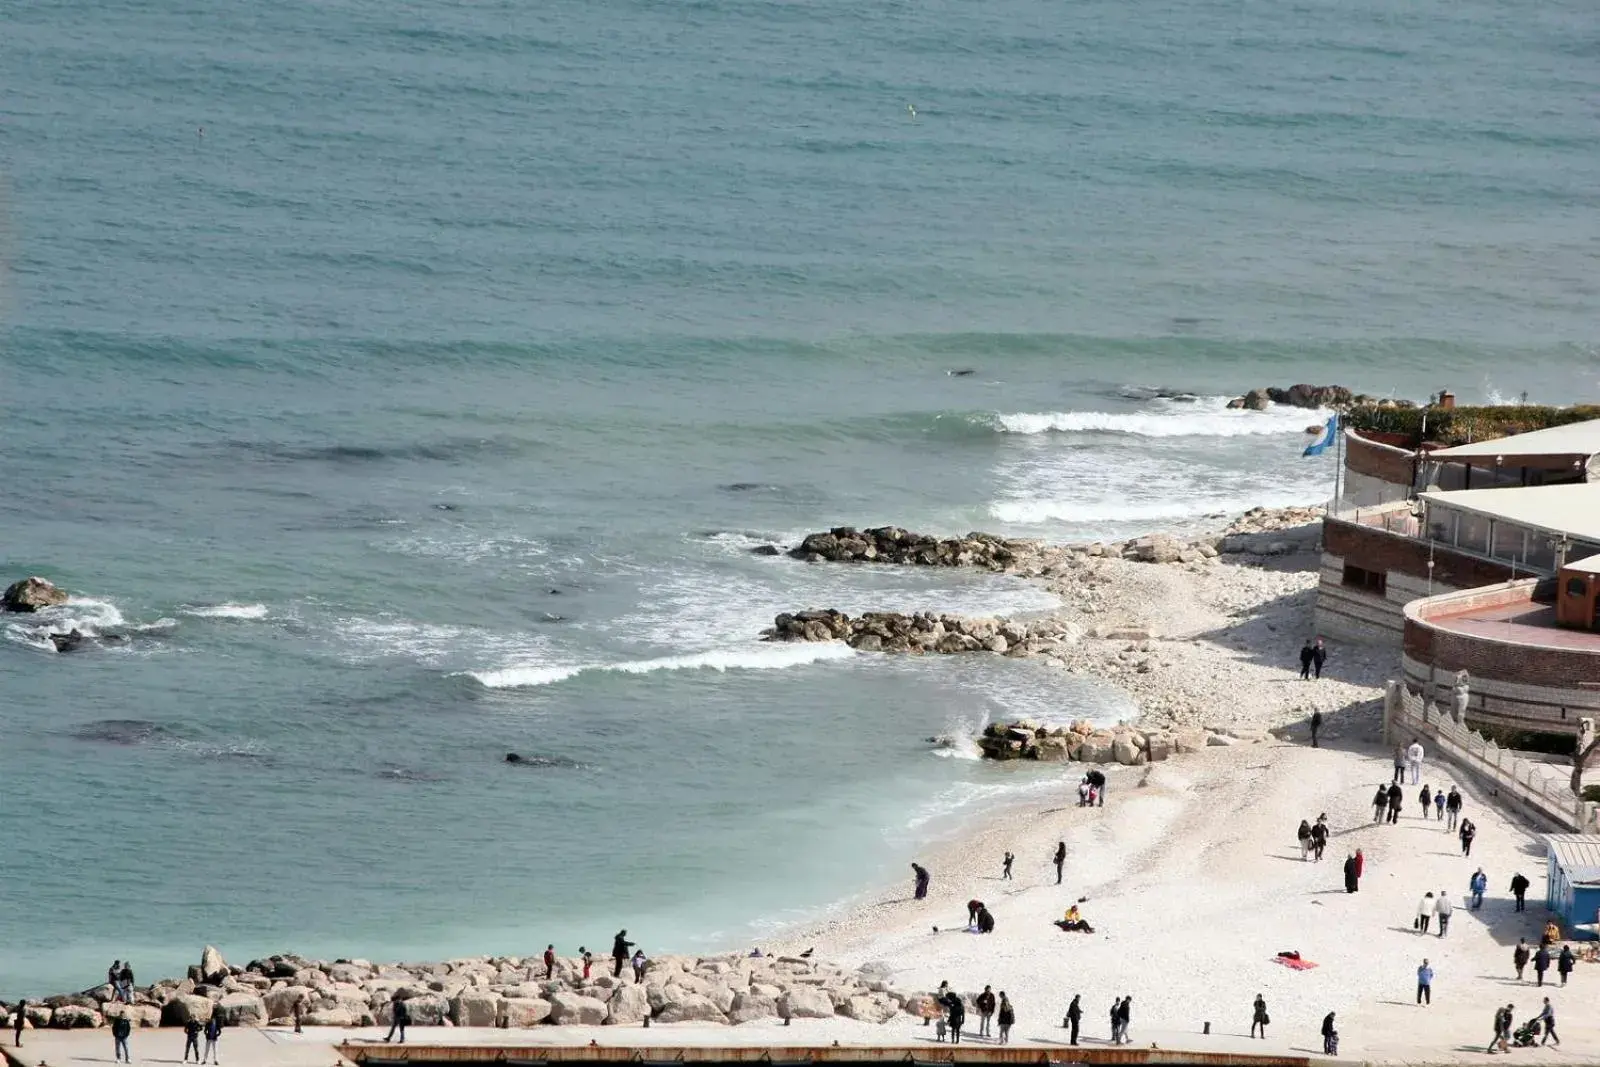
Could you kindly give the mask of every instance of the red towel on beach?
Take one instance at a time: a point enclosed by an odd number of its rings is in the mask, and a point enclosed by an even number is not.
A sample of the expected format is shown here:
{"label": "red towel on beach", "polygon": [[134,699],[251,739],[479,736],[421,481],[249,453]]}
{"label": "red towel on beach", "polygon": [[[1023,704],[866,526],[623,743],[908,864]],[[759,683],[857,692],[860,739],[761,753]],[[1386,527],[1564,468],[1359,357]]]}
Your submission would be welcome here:
{"label": "red towel on beach", "polygon": [[1307,970],[1312,969],[1318,966],[1315,962],[1303,959],[1297,959],[1279,956],[1274,958],[1274,962],[1298,970]]}

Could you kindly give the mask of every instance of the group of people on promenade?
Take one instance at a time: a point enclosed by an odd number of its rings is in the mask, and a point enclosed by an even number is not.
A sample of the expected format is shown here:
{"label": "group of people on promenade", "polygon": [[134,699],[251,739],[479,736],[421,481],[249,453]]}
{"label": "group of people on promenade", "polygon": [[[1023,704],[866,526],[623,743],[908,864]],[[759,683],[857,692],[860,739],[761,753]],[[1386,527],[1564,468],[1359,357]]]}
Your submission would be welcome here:
{"label": "group of people on promenade", "polygon": [[[1001,1044],[1009,1044],[1011,1030],[1015,1022],[1015,1009],[1004,990],[996,994],[990,985],[985,985],[983,991],[973,998],[973,1008],[977,1012],[979,1021],[977,1038],[990,1038]],[[966,1003],[960,994],[951,989],[948,982],[942,982],[934,997],[937,1015],[924,1021],[926,1026],[930,1021],[936,1024],[936,1041],[943,1042],[948,1038],[953,1043],[960,1043],[966,1022]],[[997,1024],[998,1032],[993,1029]]]}
{"label": "group of people on promenade", "polygon": [[1304,862],[1313,857],[1319,863],[1322,859],[1329,835],[1326,813],[1321,813],[1314,824],[1302,819],[1297,831],[1297,838],[1301,851],[1301,857]]}

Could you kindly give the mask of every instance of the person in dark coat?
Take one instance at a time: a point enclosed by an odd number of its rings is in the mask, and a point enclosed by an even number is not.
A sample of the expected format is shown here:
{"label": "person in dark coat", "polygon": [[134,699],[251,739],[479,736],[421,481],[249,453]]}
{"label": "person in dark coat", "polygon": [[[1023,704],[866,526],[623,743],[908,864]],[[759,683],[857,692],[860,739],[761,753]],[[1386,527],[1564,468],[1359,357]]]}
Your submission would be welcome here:
{"label": "person in dark coat", "polygon": [[1399,784],[1395,783],[1390,785],[1387,791],[1388,808],[1387,823],[1393,824],[1398,823],[1399,815],[1403,802],[1403,793]]}
{"label": "person in dark coat", "polygon": [[1114,998],[1110,1011],[1111,1040],[1113,1044],[1121,1044],[1121,998]]}
{"label": "person in dark coat", "polygon": [[1472,844],[1476,834],[1476,825],[1469,819],[1463,819],[1460,824],[1459,835],[1463,856],[1470,856]]}
{"label": "person in dark coat", "polygon": [[1565,986],[1575,965],[1575,958],[1570,945],[1563,945],[1562,949],[1557,961],[1557,969],[1561,979],[1561,985]]}
{"label": "person in dark coat", "polygon": [[1518,872],[1511,881],[1510,889],[1515,898],[1515,911],[1521,912],[1525,910],[1525,895],[1531,884],[1525,876]]}
{"label": "person in dark coat", "polygon": [[1131,1022],[1131,995],[1127,995],[1123,999],[1118,1009],[1119,1023],[1119,1031],[1121,1043],[1130,1043],[1128,1032]]}
{"label": "person in dark coat", "polygon": [[1320,709],[1313,712],[1310,721],[1310,730],[1312,747],[1319,747],[1319,733],[1324,720]]}
{"label": "person in dark coat", "polygon": [[123,1015],[114,1019],[111,1025],[111,1031],[114,1041],[114,1061],[125,1062],[131,1063],[131,1054],[128,1043],[132,1028],[130,1021]]}
{"label": "person in dark coat", "polygon": [[1520,939],[1514,950],[1513,961],[1517,980],[1521,981],[1524,976],[1524,971],[1531,958],[1532,953],[1525,939]]}
{"label": "person in dark coat", "polygon": [[1259,1032],[1259,1037],[1264,1039],[1266,1027],[1270,1021],[1264,996],[1259,992],[1253,1003],[1253,1010],[1250,1037],[1257,1037]]}
{"label": "person in dark coat", "polygon": [[27,1023],[26,1014],[27,1000],[22,998],[15,1006],[13,1022],[14,1034],[14,1047],[22,1048],[22,1034]]}
{"label": "person in dark coat", "polygon": [[1325,1055],[1337,1055],[1337,1031],[1335,1027],[1335,1012],[1330,1012],[1323,1019],[1321,1029]]}
{"label": "person in dark coat", "polygon": [[995,927],[995,921],[993,916],[986,906],[981,906],[977,918],[977,924],[978,932],[982,934],[988,934],[993,932]]}
{"label": "person in dark coat", "polygon": [[984,905],[982,901],[975,899],[970,899],[967,905],[968,921],[968,927],[976,926],[978,919],[979,912],[983,909]]}
{"label": "person in dark coat", "polygon": [[[405,1043],[405,1031],[410,1022],[410,1016],[409,1009],[404,999],[395,998],[392,1002],[392,1024],[389,1032],[384,1039],[386,1043],[393,1039],[398,1032],[399,1043]],[[212,1048],[214,1043],[209,1024],[206,1031],[208,1049]]]}
{"label": "person in dark coat", "polygon": [[996,998],[991,986],[986,985],[983,990],[975,999],[975,1007],[979,1014],[979,1028],[977,1036],[982,1037],[991,1036],[991,1023],[996,1007]]}
{"label": "person in dark coat", "polygon": [[1388,788],[1380,784],[1373,798],[1374,814],[1374,822],[1382,822],[1388,805]]}
{"label": "person in dark coat", "polygon": [[[221,1032],[223,1026],[220,1014],[214,1012],[204,1027],[205,1045],[204,1052],[210,1056],[214,1066],[220,1063],[219,1045]],[[397,1017],[405,1020],[400,1029],[402,1044],[404,1041],[404,1026],[409,1023],[409,1010],[405,1008],[404,1000],[397,1003]]]}
{"label": "person in dark coat", "polygon": [[1103,772],[1097,769],[1091,769],[1086,776],[1090,784],[1096,789],[1097,805],[1103,807],[1107,784],[1107,779]]}
{"label": "person in dark coat", "polygon": [[958,994],[952,992],[948,995],[946,1003],[948,1026],[950,1030],[952,1043],[959,1043],[962,1029],[965,1019],[965,1006]]}
{"label": "person in dark coat", "polygon": [[620,978],[624,968],[628,963],[630,956],[629,950],[634,947],[634,943],[626,939],[627,930],[623,929],[615,936],[612,954],[614,962],[614,978]]}
{"label": "person in dark coat", "polygon": [[911,866],[914,873],[914,898],[919,900],[926,899],[931,878],[928,870],[920,865],[913,862]]}
{"label": "person in dark coat", "polygon": [[193,1052],[195,1063],[203,1063],[199,1040],[203,1029],[202,1024],[196,1019],[192,1017],[184,1024],[184,1030],[186,1042],[183,1057],[183,1062],[188,1063],[190,1051]]}
{"label": "person in dark coat", "polygon": [[1303,819],[1298,827],[1296,835],[1301,851],[1302,861],[1307,861],[1312,845],[1312,833],[1309,821]]}
{"label": "person in dark coat", "polygon": [[1457,787],[1452,785],[1446,800],[1447,829],[1455,829],[1463,806],[1463,799]]}
{"label": "person in dark coat", "polygon": [[1428,784],[1424,784],[1419,795],[1419,801],[1421,808],[1421,817],[1425,819],[1428,817],[1429,811],[1432,804],[1432,792]]}
{"label": "person in dark coat", "polygon": [[1315,655],[1315,651],[1309,638],[1304,644],[1300,652],[1301,679],[1310,680],[1312,666]]}
{"label": "person in dark coat", "polygon": [[1057,885],[1062,884],[1063,876],[1064,864],[1067,852],[1064,841],[1060,841],[1053,857],[1053,861],[1057,875]]}
{"label": "person in dark coat", "polygon": [[1329,832],[1326,820],[1327,816],[1323,813],[1311,828],[1312,845],[1315,861],[1321,862],[1329,836]]}
{"label": "person in dark coat", "polygon": [[1327,652],[1323,638],[1318,637],[1313,650],[1313,663],[1315,678],[1320,679],[1323,668],[1327,658]]}
{"label": "person in dark coat", "polygon": [[1354,854],[1349,854],[1343,868],[1345,889],[1346,893],[1354,893],[1358,891],[1359,881],[1356,871],[1357,867]]}
{"label": "person in dark coat", "polygon": [[1079,994],[1075,994],[1070,1003],[1066,1013],[1064,1022],[1070,1033],[1069,1040],[1072,1045],[1078,1044],[1082,1012]]}
{"label": "person in dark coat", "polygon": [[1003,990],[1000,995],[997,1019],[999,1030],[998,1038],[1000,1044],[1009,1044],[1010,1032],[1015,1020],[1014,1007]]}
{"label": "person in dark coat", "polygon": [[1536,975],[1536,984],[1541,987],[1544,983],[1544,977],[1551,964],[1551,957],[1548,946],[1541,945],[1534,955],[1533,964]]}

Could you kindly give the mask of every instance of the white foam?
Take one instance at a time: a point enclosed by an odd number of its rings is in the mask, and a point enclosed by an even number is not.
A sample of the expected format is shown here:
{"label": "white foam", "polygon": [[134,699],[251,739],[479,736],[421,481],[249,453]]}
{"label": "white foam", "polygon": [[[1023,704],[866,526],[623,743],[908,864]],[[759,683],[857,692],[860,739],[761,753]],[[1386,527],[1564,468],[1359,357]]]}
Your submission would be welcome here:
{"label": "white foam", "polygon": [[1077,524],[1154,523],[1190,520],[1217,514],[1234,515],[1258,506],[1271,507],[1305,506],[1324,503],[1326,499],[1314,490],[1285,489],[1263,491],[1237,499],[1200,496],[1149,501],[1099,497],[1075,498],[1028,498],[993,502],[988,506],[989,515],[1000,521],[1020,525],[1062,522]]}
{"label": "white foam", "polygon": [[1084,411],[999,414],[994,418],[1001,432],[1028,435],[1051,433],[1111,433],[1160,438],[1198,436],[1223,437],[1304,434],[1309,426],[1326,422],[1328,415],[1325,411],[1275,405],[1261,412],[1226,408],[1227,398],[1213,397],[1190,403],[1158,402],[1145,411],[1120,413]]}
{"label": "white foam", "polygon": [[378,547],[409,556],[472,563],[484,560],[525,561],[542,558],[549,554],[549,545],[541,540],[516,535],[486,536],[463,530],[459,535],[446,537],[415,536],[384,542]]}
{"label": "white foam", "polygon": [[219,605],[188,607],[181,609],[182,613],[193,617],[243,620],[259,620],[268,617],[268,608],[263,604],[243,604],[225,603]]}
{"label": "white foam", "polygon": [[487,688],[521,688],[554,684],[585,672],[612,672],[640,674],[666,670],[758,670],[779,669],[822,661],[853,658],[857,653],[845,644],[830,643],[782,643],[706,651],[644,660],[564,666],[539,665],[511,666],[495,670],[464,672]]}

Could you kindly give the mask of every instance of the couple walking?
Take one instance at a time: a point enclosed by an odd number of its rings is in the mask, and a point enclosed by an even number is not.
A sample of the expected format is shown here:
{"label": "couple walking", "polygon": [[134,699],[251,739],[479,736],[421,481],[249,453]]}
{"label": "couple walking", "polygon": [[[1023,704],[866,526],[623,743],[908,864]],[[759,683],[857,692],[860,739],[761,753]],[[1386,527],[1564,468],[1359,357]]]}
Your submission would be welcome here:
{"label": "couple walking", "polygon": [[990,986],[986,985],[974,1002],[980,1016],[978,1037],[991,1037],[991,1019],[998,1024],[998,1044],[1008,1044],[1010,1040],[1010,1033],[1015,1021],[1014,1009],[1005,992],[1001,991],[998,995],[998,1001]]}

